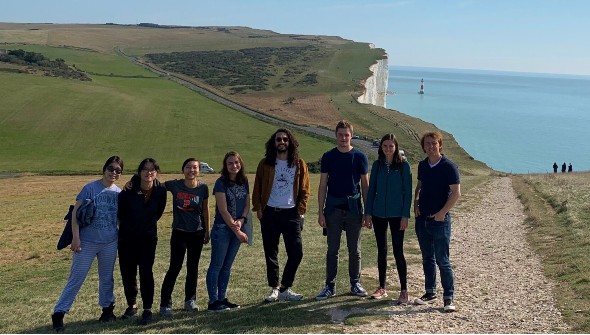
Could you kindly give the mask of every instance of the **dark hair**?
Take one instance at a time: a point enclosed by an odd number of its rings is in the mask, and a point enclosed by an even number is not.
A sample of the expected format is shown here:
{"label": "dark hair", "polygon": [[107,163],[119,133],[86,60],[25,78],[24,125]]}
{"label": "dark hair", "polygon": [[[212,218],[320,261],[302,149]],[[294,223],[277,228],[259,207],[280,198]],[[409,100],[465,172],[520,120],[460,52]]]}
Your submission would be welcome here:
{"label": "dark hair", "polygon": [[288,147],[287,151],[288,155],[288,166],[293,167],[295,163],[299,160],[298,152],[298,148],[299,144],[294,134],[289,130],[284,128],[280,128],[272,134],[268,140],[265,145],[266,150],[265,159],[265,164],[272,166],[276,165],[277,150],[275,144],[275,138],[278,133],[285,133],[289,139]]}
{"label": "dark hair", "polygon": [[200,170],[200,161],[195,158],[190,157],[192,158],[187,158],[183,163],[181,169],[181,171],[184,171],[185,166],[190,162],[194,161],[198,163],[197,165],[199,166],[199,172]]}
{"label": "dark hair", "polygon": [[380,142],[378,150],[378,157],[380,161],[384,164],[386,159],[385,153],[383,151],[382,146],[385,141],[390,140],[394,142],[395,148],[393,155],[392,167],[395,169],[400,169],[402,165],[403,160],[400,154],[399,149],[399,145],[397,139],[394,134],[390,133],[383,136]]}
{"label": "dark hair", "polygon": [[439,149],[440,153],[442,153],[443,143],[443,137],[441,133],[436,131],[434,132],[428,132],[424,134],[423,135],[421,138],[421,146],[424,152],[427,152],[424,150],[424,146],[425,138],[427,137],[431,137],[436,141],[437,141],[439,145]]}
{"label": "dark hair", "polygon": [[140,174],[147,163],[151,163],[153,164],[155,169],[158,173],[160,172],[160,168],[158,164],[155,159],[151,158],[145,158],[145,159],[140,162],[142,163],[140,163],[137,171],[138,175]]}
{"label": "dark hair", "polygon": [[353,125],[349,122],[345,120],[342,120],[338,122],[338,123],[335,130],[335,133],[337,133],[339,129],[349,129],[351,134],[353,134]]}
{"label": "dark hair", "polygon": [[231,184],[230,175],[229,171],[227,167],[227,160],[233,156],[237,158],[240,164],[240,169],[237,173],[235,183],[241,185],[245,184],[248,180],[246,175],[243,161],[241,157],[236,151],[230,151],[225,154],[222,165],[221,175],[226,186],[228,186]]}
{"label": "dark hair", "polygon": [[122,171],[124,167],[124,165],[123,160],[118,156],[112,156],[108,158],[103,166],[102,172],[104,174],[108,166],[112,164],[113,163],[117,163],[121,168]]}

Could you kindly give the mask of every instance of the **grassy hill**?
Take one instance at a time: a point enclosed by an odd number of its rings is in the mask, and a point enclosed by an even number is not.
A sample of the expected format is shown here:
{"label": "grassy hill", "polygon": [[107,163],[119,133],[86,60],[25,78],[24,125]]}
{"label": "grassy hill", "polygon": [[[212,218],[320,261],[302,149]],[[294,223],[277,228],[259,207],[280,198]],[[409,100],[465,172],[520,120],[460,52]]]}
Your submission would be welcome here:
{"label": "grassy hill", "polygon": [[[0,172],[80,173],[94,172],[98,163],[111,154],[119,154],[131,165],[147,156],[152,156],[159,160],[165,171],[177,171],[179,163],[188,156],[196,156],[218,169],[223,154],[230,149],[242,152],[250,171],[263,153],[263,144],[276,125],[270,125],[213,102],[190,90],[144,69],[115,52],[115,47],[145,62],[151,61],[145,54],[166,54],[174,52],[235,51],[254,48],[312,48],[318,56],[282,63],[272,58],[267,87],[261,91],[248,90],[236,92],[223,85],[211,86],[202,78],[181,75],[222,95],[270,115],[296,123],[332,129],[339,119],[346,118],[354,123],[356,132],[369,138],[378,138],[390,131],[399,136],[403,147],[415,158],[423,156],[415,135],[434,126],[393,111],[357,103],[355,98],[360,94],[362,80],[370,75],[369,66],[385,55],[382,49],[370,49],[368,45],[330,36],[281,35],[273,32],[242,27],[149,27],[106,25],[0,24],[0,49],[21,49],[38,52],[52,59],[61,58],[69,65],[90,74],[92,81],[86,82],[0,71],[0,158]],[[445,149],[447,154],[472,173],[490,173],[486,166],[473,160],[447,135]],[[300,134],[303,158],[313,162],[334,143],[330,140]],[[314,74],[315,85],[297,85],[308,74]]]}

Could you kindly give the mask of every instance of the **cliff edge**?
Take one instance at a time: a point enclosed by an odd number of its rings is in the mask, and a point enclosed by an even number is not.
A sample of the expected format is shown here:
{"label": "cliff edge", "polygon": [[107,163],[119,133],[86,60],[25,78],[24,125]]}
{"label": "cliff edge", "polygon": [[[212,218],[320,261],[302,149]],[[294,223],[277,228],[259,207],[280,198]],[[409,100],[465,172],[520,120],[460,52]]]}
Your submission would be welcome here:
{"label": "cliff edge", "polygon": [[365,104],[370,104],[386,108],[386,94],[388,86],[388,57],[386,53],[383,58],[379,60],[368,68],[374,74],[363,82],[364,90],[362,94],[358,97],[357,102]]}

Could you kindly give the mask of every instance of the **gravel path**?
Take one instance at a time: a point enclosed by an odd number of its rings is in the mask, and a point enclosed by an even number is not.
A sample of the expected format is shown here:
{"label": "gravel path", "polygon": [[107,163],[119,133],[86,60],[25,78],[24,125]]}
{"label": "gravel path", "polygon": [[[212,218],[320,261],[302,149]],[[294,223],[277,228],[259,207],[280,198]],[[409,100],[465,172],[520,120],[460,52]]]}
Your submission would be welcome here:
{"label": "gravel path", "polygon": [[[381,309],[343,311],[331,310],[334,322],[342,321],[349,313],[365,313],[383,315],[381,321],[362,325],[344,327],[343,331],[347,333],[544,333],[567,332],[568,328],[555,304],[552,292],[554,285],[543,274],[540,259],[532,250],[526,241],[523,209],[514,192],[509,177],[497,178],[464,196],[453,211],[453,225],[451,249],[451,258],[455,273],[455,296],[457,311],[453,313],[442,313],[442,298],[431,306],[396,306],[390,303],[384,303]],[[408,276],[409,288],[412,300],[423,293],[423,278],[419,255],[405,255],[409,260]],[[388,285],[392,289],[398,289],[397,276],[390,268],[388,278],[396,280]],[[392,291],[389,297],[397,298],[397,292]],[[438,282],[439,295],[443,293]]]}

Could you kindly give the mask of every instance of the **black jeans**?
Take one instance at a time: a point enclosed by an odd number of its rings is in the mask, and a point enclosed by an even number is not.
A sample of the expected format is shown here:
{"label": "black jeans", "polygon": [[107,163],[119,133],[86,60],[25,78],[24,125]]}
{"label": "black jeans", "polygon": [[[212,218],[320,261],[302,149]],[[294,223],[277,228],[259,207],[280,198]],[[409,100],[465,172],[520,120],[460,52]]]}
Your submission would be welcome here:
{"label": "black jeans", "polygon": [[134,306],[137,302],[137,295],[138,291],[137,282],[137,271],[139,267],[141,297],[144,309],[151,309],[154,298],[154,285],[153,267],[158,237],[154,236],[138,236],[134,238],[120,236],[118,247],[119,263],[126,301],[128,306]]}
{"label": "black jeans", "polygon": [[261,231],[266,262],[267,274],[267,280],[270,287],[279,287],[279,275],[278,248],[281,234],[282,233],[287,256],[287,261],[284,268],[281,283],[282,287],[292,287],[298,267],[303,257],[303,253],[301,233],[301,218],[296,207],[289,209],[276,209],[266,205],[261,221]]}
{"label": "black jeans", "polygon": [[162,285],[161,294],[161,301],[160,306],[165,307],[172,307],[172,301],[171,297],[175,284],[177,278],[182,268],[185,252],[187,255],[187,272],[185,286],[185,301],[196,299],[196,295],[198,272],[198,267],[203,246],[205,232],[202,230],[195,232],[186,232],[173,228],[170,243],[171,250],[170,255],[170,264]]}
{"label": "black jeans", "polygon": [[389,225],[391,233],[394,256],[399,277],[401,290],[407,290],[407,266],[403,251],[404,230],[400,230],[401,217],[381,218],[374,216],[372,218],[374,234],[376,239],[378,254],[378,263],[379,281],[380,287],[385,288],[386,280],[387,258],[388,251],[387,248],[387,229]]}

